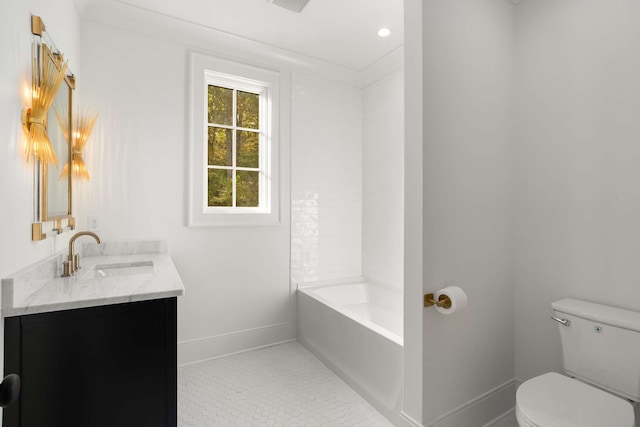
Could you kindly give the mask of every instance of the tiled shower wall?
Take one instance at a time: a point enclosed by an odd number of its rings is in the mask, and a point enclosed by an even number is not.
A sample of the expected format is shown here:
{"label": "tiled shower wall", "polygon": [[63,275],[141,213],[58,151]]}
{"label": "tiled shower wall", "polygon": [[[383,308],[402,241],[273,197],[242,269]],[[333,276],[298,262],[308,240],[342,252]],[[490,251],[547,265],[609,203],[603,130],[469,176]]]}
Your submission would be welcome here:
{"label": "tiled shower wall", "polygon": [[363,222],[362,251],[362,273],[369,279],[400,290],[403,290],[404,236],[403,200],[404,136],[404,85],[403,70],[399,69],[363,89]]}
{"label": "tiled shower wall", "polygon": [[293,74],[292,125],[292,215],[291,246],[291,281],[297,283],[357,276],[361,275],[362,237],[362,91],[355,87],[298,74]]}

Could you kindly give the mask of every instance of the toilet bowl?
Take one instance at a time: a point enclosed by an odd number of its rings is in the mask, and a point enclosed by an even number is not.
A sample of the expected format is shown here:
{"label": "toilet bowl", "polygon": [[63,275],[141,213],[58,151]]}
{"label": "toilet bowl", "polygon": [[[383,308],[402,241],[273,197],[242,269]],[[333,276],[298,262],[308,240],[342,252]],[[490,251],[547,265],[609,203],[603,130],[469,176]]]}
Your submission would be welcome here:
{"label": "toilet bowl", "polygon": [[526,382],[518,388],[516,398],[516,417],[520,427],[635,427],[634,407],[626,400],[572,378],[552,372],[541,375]]}

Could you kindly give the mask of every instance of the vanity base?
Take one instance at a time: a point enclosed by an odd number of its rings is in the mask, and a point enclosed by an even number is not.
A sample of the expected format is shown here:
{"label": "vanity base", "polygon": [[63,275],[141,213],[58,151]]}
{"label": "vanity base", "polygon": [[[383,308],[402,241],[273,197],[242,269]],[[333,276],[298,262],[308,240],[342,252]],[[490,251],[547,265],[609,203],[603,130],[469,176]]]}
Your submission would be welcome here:
{"label": "vanity base", "polygon": [[43,427],[48,426],[91,427],[177,427],[177,342],[176,297],[162,299],[78,309],[5,318],[5,373],[16,373],[22,378],[22,387],[18,401],[4,410],[3,427]]}

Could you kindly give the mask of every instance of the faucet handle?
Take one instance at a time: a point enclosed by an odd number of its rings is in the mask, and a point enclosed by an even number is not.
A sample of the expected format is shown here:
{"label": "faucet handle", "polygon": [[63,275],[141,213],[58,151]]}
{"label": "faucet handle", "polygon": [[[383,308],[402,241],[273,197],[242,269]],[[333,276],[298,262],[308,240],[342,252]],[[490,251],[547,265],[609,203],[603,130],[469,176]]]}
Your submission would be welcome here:
{"label": "faucet handle", "polygon": [[73,273],[72,268],[72,261],[71,261],[68,260],[63,262],[63,272],[62,277],[68,277],[72,276]]}
{"label": "faucet handle", "polygon": [[74,274],[79,268],[80,270],[80,259],[79,254],[73,254],[73,270]]}

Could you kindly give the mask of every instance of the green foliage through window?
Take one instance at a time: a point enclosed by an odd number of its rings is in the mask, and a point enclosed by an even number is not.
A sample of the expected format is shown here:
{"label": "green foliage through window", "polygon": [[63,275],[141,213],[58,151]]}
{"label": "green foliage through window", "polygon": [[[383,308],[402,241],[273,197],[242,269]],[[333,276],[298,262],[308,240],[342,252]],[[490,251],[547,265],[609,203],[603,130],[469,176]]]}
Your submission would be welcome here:
{"label": "green foliage through window", "polygon": [[237,150],[236,152],[237,166],[242,167],[255,168],[259,168],[259,135],[257,132],[243,131],[237,131],[237,137],[236,142]]}
{"label": "green foliage through window", "polygon": [[232,175],[233,171],[221,169],[209,169],[208,174],[208,206],[221,206],[232,207]]}
{"label": "green foliage through window", "polygon": [[217,128],[212,126],[208,128],[208,164],[214,166],[232,166],[232,159],[233,155],[232,146],[233,145],[232,130],[221,128]]}
{"label": "green foliage through window", "polygon": [[257,207],[259,204],[259,173],[252,171],[237,171],[237,198],[236,202],[237,206],[248,207]]}
{"label": "green foliage through window", "polygon": [[208,122],[223,125],[231,126],[233,118],[233,90],[217,86],[209,85],[208,88]]}
{"label": "green foliage through window", "polygon": [[237,91],[237,117],[238,127],[257,129],[259,128],[259,95],[240,91]]}

